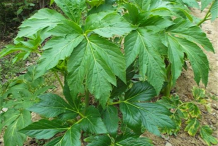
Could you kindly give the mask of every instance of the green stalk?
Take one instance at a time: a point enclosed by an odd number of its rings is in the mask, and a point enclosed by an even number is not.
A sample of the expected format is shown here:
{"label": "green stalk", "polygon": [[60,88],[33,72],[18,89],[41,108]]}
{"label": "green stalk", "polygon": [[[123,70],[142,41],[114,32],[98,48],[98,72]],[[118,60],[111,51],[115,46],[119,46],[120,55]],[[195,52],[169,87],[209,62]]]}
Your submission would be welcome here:
{"label": "green stalk", "polygon": [[210,12],[213,5],[215,1],[213,1],[208,11],[205,16],[205,17],[196,25],[199,26],[204,22],[207,20],[208,20],[209,15],[210,17]]}
{"label": "green stalk", "polygon": [[56,71],[54,71],[54,74],[57,79],[59,83],[63,90],[64,87]]}

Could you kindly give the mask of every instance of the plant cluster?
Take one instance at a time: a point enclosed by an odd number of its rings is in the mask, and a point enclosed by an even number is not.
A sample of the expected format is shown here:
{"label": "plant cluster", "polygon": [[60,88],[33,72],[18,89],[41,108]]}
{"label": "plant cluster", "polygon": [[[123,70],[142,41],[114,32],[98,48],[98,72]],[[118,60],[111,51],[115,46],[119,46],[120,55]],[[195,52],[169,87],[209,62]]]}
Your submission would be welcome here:
{"label": "plant cluster", "polygon": [[[179,117],[164,105],[168,102],[174,102],[175,97],[170,97],[170,91],[189,60],[194,72],[194,78],[197,83],[201,81],[206,87],[208,80],[209,64],[207,58],[202,49],[215,52],[211,43],[199,26],[203,22],[211,15],[213,21],[217,16],[217,0],[202,1],[202,10],[209,4],[212,5],[205,19],[196,23],[187,6],[198,6],[195,0],[191,2],[183,0],[78,0],[53,0],[60,9],[62,13],[46,8],[40,10],[31,17],[23,22],[13,45],[9,45],[0,52],[0,57],[19,51],[14,61],[28,58],[31,53],[39,54],[37,65],[31,75],[32,82],[37,81],[50,70],[62,73],[65,83],[57,76],[58,80],[63,88],[63,97],[49,92],[42,95],[48,87],[32,90],[31,95],[25,94],[21,97],[15,94],[7,94],[1,97],[3,104],[1,108],[5,107],[6,100],[14,99],[15,104],[20,101],[31,100],[30,104],[19,108],[27,113],[22,114],[21,122],[16,118],[10,123],[12,126],[8,126],[7,115],[10,111],[3,112],[0,119],[10,128],[15,127],[12,136],[5,133],[4,138],[6,146],[22,145],[26,135],[38,139],[51,139],[45,146],[79,146],[83,145],[94,146],[128,146],[132,145],[139,146],[149,146],[153,144],[147,137],[141,137],[145,130],[159,136],[165,131],[177,131],[180,127],[174,117]],[[190,125],[197,122],[199,117],[191,111],[190,115],[184,115],[188,125],[186,129],[192,136],[196,133]],[[216,140],[210,141],[211,131],[206,127],[201,127],[201,135],[208,145],[218,142]],[[179,103],[172,107],[181,111],[185,108],[189,110],[197,107],[191,103]],[[30,124],[30,111],[39,114],[43,119]],[[167,96],[154,103],[154,97],[163,94]],[[13,125],[17,123],[22,123],[19,127]],[[6,93],[11,91],[12,87],[8,88]],[[13,109],[17,106],[13,105],[9,108]],[[39,82],[33,85],[41,85]],[[13,143],[11,137],[14,138]]]}
{"label": "plant cluster", "polygon": [[175,122],[176,126],[176,129],[164,129],[163,132],[165,132],[169,134],[175,134],[180,131],[183,122],[184,124],[185,122],[185,128],[184,130],[188,132],[189,135],[194,136],[199,132],[201,137],[206,143],[207,145],[216,144],[218,143],[218,140],[212,136],[213,131],[212,130],[210,126],[208,125],[203,124],[203,119],[204,119],[201,112],[200,107],[202,104],[209,114],[211,111],[211,107],[207,100],[209,96],[207,95],[206,94],[204,89],[202,89],[194,87],[192,91],[193,95],[191,98],[194,98],[190,101],[184,102],[180,99],[178,95],[172,96],[171,97],[171,98],[166,97],[162,97],[162,99],[158,100],[158,103],[162,104],[172,112],[171,119]]}

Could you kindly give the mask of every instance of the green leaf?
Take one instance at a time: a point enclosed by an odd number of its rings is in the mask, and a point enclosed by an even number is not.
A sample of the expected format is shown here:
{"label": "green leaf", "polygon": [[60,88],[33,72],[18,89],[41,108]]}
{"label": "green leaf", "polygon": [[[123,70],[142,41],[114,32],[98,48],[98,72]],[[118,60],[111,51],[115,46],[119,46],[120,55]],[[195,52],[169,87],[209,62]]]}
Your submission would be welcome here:
{"label": "green leaf", "polygon": [[209,64],[206,56],[202,50],[199,46],[200,45],[209,51],[214,51],[212,45],[206,36],[206,34],[202,32],[200,28],[192,25],[190,22],[181,20],[182,19],[177,19],[174,21],[176,24],[172,26],[167,30],[165,34],[168,37],[162,37],[163,40],[168,38],[167,43],[168,47],[169,46],[168,52],[169,58],[171,65],[171,70],[173,74],[173,81],[174,83],[181,73],[182,68],[181,67],[184,62],[184,57],[183,53],[185,53],[190,61],[191,65],[193,69],[196,83],[199,84],[200,80],[205,84],[206,87],[208,80]]}
{"label": "green leaf", "polygon": [[134,84],[133,84],[132,88],[126,92],[125,97],[125,98],[129,100],[140,101],[147,101],[151,100],[155,95],[156,97],[156,94],[154,88],[147,82],[138,82]]}
{"label": "green leaf", "polygon": [[148,29],[153,31],[154,32],[162,31],[166,28],[174,24],[173,23],[170,19],[169,19],[159,16],[152,16],[148,17],[148,18],[144,16],[146,14],[140,14],[140,22],[139,20],[140,26],[146,27]]}
{"label": "green leaf", "polygon": [[197,87],[193,87],[192,93],[195,100],[198,100],[206,97],[206,95],[205,90]]}
{"label": "green leaf", "polygon": [[16,122],[16,119],[18,119],[20,115],[20,112],[17,110],[13,109],[9,109],[4,113],[2,114],[1,112],[2,118],[1,127],[2,125],[2,127],[11,125],[15,120]]}
{"label": "green leaf", "polygon": [[86,2],[93,7],[97,6],[95,7],[97,7],[102,4],[104,4],[105,0],[87,0]]}
{"label": "green leaf", "polygon": [[150,1],[152,0],[133,0],[134,2],[135,3],[136,3],[139,8],[145,11],[149,10],[149,7],[152,2]]}
{"label": "green leaf", "polygon": [[[73,36],[77,37],[75,36],[83,35],[83,31],[79,25],[74,22],[73,22],[69,20],[62,20],[62,23],[58,24],[57,25],[56,27],[49,31],[49,32],[51,35],[61,37]],[[47,49],[50,47],[48,46],[47,46],[42,49]]]}
{"label": "green leaf", "polygon": [[136,138],[130,137],[128,138],[127,138],[121,141],[117,142],[116,141],[116,146],[153,146],[152,141],[149,139],[145,137]]}
{"label": "green leaf", "polygon": [[218,0],[214,0],[213,4],[211,8],[211,12],[210,10],[212,16],[211,20],[214,21],[218,16]]}
{"label": "green leaf", "polygon": [[47,28],[47,30],[50,30],[57,26],[57,24],[59,24],[64,20],[66,20],[62,15],[54,10],[49,9],[45,8],[38,11],[38,12],[28,19],[24,21],[23,22],[21,26],[20,27],[19,26],[20,30],[18,33],[17,37],[29,37],[35,34],[39,31],[44,29]]}
{"label": "green leaf", "polygon": [[150,15],[155,16],[171,16],[178,17],[187,18],[191,21],[192,21],[192,17],[189,12],[189,10],[185,7],[183,3],[181,4],[182,3],[168,1],[158,0],[152,1],[154,0],[134,0],[138,7],[138,9],[142,11],[142,12],[146,12]]}
{"label": "green leaf", "polygon": [[[144,85],[140,82],[136,84],[141,84],[141,89],[140,86],[136,86],[131,89],[128,91],[124,101],[120,104],[120,109],[123,115],[123,119],[125,124],[126,122],[128,126],[133,129],[137,128],[142,126],[146,128],[148,131],[157,135],[160,135],[160,132],[158,128],[163,128],[165,127],[172,128],[176,127],[173,125],[175,125],[169,117],[171,114],[168,109],[161,105],[156,103],[145,103],[144,101],[151,99],[151,96],[155,95],[155,93],[151,86],[147,83],[145,81]],[[139,87],[138,92],[133,92],[136,90],[132,90],[137,87]]]}
{"label": "green leaf", "polygon": [[106,37],[121,36],[128,33],[134,29],[134,27],[130,24],[123,18],[118,14],[115,12],[107,11],[109,12],[102,12],[94,14],[89,15],[86,20],[86,23],[85,28],[86,32],[90,32],[92,31],[100,35],[101,36]]}
{"label": "green leaf", "polygon": [[60,132],[62,132],[68,129],[66,128],[68,127],[61,125],[63,124],[59,121],[55,120],[51,121],[44,119],[43,119],[39,121],[31,124],[24,128],[20,130],[20,132],[25,134],[31,137],[33,137],[39,139],[48,139],[52,137],[56,134]]}
{"label": "green leaf", "polygon": [[62,138],[63,137],[57,137],[53,139],[45,144],[44,146],[53,146],[59,142]]}
{"label": "green leaf", "polygon": [[199,108],[196,104],[189,102],[191,103],[188,103],[181,107],[184,108],[183,111],[183,112],[188,114],[192,117],[196,117],[197,118],[201,116],[201,112]]}
{"label": "green leaf", "polygon": [[161,99],[157,101],[159,103],[165,106],[166,108],[171,109],[175,109],[182,104],[181,100],[180,100],[179,96],[171,96],[170,98],[168,97],[161,97]]}
{"label": "green leaf", "polygon": [[68,81],[67,81],[65,76],[64,84],[63,93],[65,98],[71,106],[72,106],[77,109],[79,109],[80,105],[79,102],[80,104],[80,98],[76,98],[72,97],[70,90],[70,88],[68,84]]}
{"label": "green leaf", "polygon": [[129,66],[126,70],[126,78],[127,82],[125,84],[122,80],[118,79],[117,82],[117,86],[114,86],[111,93],[111,98],[113,98],[117,96],[120,96],[123,92],[127,91],[126,90],[132,82],[131,81],[132,78],[134,77],[135,73],[133,65]]}
{"label": "green leaf", "polygon": [[93,133],[98,134],[108,133],[107,132],[106,128],[105,126],[100,116],[100,115],[99,111],[95,108],[93,107],[89,107],[86,111],[85,117],[83,119],[80,123],[81,127],[84,131]]}
{"label": "green leaf", "polygon": [[182,0],[183,2],[184,3],[190,7],[200,8],[198,2],[195,0]]}
{"label": "green leaf", "polygon": [[55,0],[55,3],[60,7],[67,17],[74,21],[75,22],[79,24],[81,19],[82,19],[82,12],[86,9],[86,5],[85,0]]}
{"label": "green leaf", "polygon": [[185,127],[185,131],[187,131],[189,135],[194,136],[195,136],[200,126],[200,123],[198,119],[196,118],[192,118],[194,119],[190,119],[186,122],[187,126]]}
{"label": "green leaf", "polygon": [[181,75],[182,69],[184,62],[183,57],[184,59],[184,53],[180,45],[178,44],[176,39],[170,36],[168,36],[168,47],[169,45],[168,51],[169,61],[171,62],[171,66],[172,78],[173,84],[175,84],[177,79]]}
{"label": "green leaf", "polygon": [[200,130],[200,134],[202,138],[206,143],[208,146],[211,146],[211,144],[217,144],[218,142],[218,140],[214,137],[212,136],[212,132],[213,132],[211,128],[209,126],[205,125],[206,126],[202,126]]}
{"label": "green leaf", "polygon": [[50,0],[50,7],[54,2],[54,0]]}
{"label": "green leaf", "polygon": [[[26,138],[27,137],[23,134],[19,132],[19,130],[31,123],[31,116],[30,112],[26,110],[22,110],[19,114],[16,120],[14,120],[14,122],[9,125],[8,126],[5,132],[4,137],[4,142],[5,146],[23,146],[24,141],[25,143]],[[12,115],[13,117],[13,114]]]}
{"label": "green leaf", "polygon": [[79,46],[75,48],[70,57],[67,66],[68,73],[67,78],[67,80],[70,90],[72,97],[75,98],[78,93],[84,93],[84,89],[83,82],[86,74],[87,66],[87,57],[85,56],[89,55],[86,53],[86,49],[87,43],[84,39],[79,45]]}
{"label": "green leaf", "polygon": [[101,104],[104,105],[107,101],[110,95],[112,88],[111,84],[116,85],[116,80],[115,75],[116,75],[125,82],[125,64],[124,57],[120,50],[118,46],[105,39],[100,37],[96,35],[91,35],[87,41],[83,41],[73,52],[69,60],[68,65],[68,70],[69,74],[67,78],[68,82],[71,91],[74,96],[78,93],[83,92],[84,88],[83,83],[85,76],[87,76],[86,83],[88,90],[94,95],[96,99],[100,99]]}
{"label": "green leaf", "polygon": [[131,3],[127,3],[129,4],[125,4],[124,6],[128,11],[129,12],[124,15],[124,18],[130,22],[130,23],[136,25],[134,24],[138,24],[139,19],[140,21],[139,16],[140,16],[139,11],[135,5]]}
{"label": "green leaf", "polygon": [[49,93],[45,94],[38,97],[42,100],[41,101],[28,109],[31,111],[37,113],[44,116],[48,118],[55,117],[63,113],[70,112],[75,113],[73,114],[77,113],[74,108],[67,103],[66,103],[64,99],[57,95]]}
{"label": "green leaf", "polygon": [[203,10],[214,0],[201,0],[201,10]]}
{"label": "green leaf", "polygon": [[187,55],[188,59],[189,59],[194,72],[194,79],[198,85],[201,79],[205,86],[207,86],[208,80],[209,67],[209,63],[207,57],[204,53],[199,46],[187,40],[183,39],[178,39],[178,42],[181,47],[182,45],[182,48]]}
{"label": "green leaf", "polygon": [[109,137],[106,135],[101,135],[103,136],[98,136],[86,138],[88,139],[85,139],[92,142],[89,142],[87,146],[110,146],[111,145],[111,141],[110,137]]}
{"label": "green leaf", "polygon": [[0,58],[10,54],[16,52],[20,51],[20,53],[18,53],[16,57],[13,59],[13,63],[14,63],[22,59],[25,60],[30,54],[31,53],[36,51],[37,49],[38,51],[38,46],[40,45],[41,41],[40,37],[37,35],[33,37],[26,41],[23,41],[22,39],[15,43],[17,44],[13,45],[9,45],[5,46],[5,48],[1,50],[0,54]]}
{"label": "green leaf", "polygon": [[175,20],[174,21],[175,25],[169,28],[167,32],[169,32],[174,35],[176,35],[178,37],[183,38],[189,41],[191,41],[197,44],[202,46],[205,50],[214,52],[214,49],[211,42],[210,41],[207,37],[205,33],[205,32],[202,31],[200,27],[194,26],[193,25],[193,24],[186,20],[181,19],[177,19]]}
{"label": "green leaf", "polygon": [[160,41],[157,36],[155,36],[150,32],[145,29],[138,29],[138,30],[131,33],[127,36],[126,35],[124,46],[125,46],[125,50],[126,62],[127,68],[139,55],[139,68],[140,74],[143,78],[146,74],[148,82],[154,87],[157,93],[159,93],[162,88],[163,83],[165,79],[165,65],[163,60],[157,50],[162,48],[162,44],[159,43]]}
{"label": "green leaf", "polygon": [[68,129],[64,135],[54,146],[81,146],[81,139],[80,141],[81,135],[80,126],[77,124],[75,124],[69,128]]}
{"label": "green leaf", "polygon": [[[51,34],[61,35],[63,36],[54,37],[47,42],[43,49],[44,50],[42,55],[40,58],[39,63],[37,67],[37,74],[35,78],[36,78],[42,75],[48,70],[56,66],[60,60],[64,60],[66,58],[70,56],[76,46],[83,40],[84,36],[82,35],[82,31],[75,23],[68,21],[61,21],[65,24],[57,26],[57,28],[51,31],[53,33]],[[69,32],[67,33],[64,32]],[[65,36],[62,35],[67,35]]]}
{"label": "green leaf", "polygon": [[109,134],[116,134],[118,129],[118,125],[119,127],[118,122],[119,122],[118,111],[116,107],[112,106],[107,106],[103,113],[102,112],[103,120],[103,121],[106,127]]}

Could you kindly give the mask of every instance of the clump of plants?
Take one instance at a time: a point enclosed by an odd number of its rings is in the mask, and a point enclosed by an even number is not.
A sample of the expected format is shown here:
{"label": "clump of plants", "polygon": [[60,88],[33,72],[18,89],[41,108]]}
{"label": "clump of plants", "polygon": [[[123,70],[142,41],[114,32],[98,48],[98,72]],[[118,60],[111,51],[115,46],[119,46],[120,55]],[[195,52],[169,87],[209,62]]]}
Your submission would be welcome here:
{"label": "clump of plants", "polygon": [[[132,145],[141,146],[151,146],[153,141],[141,136],[146,130],[158,136],[165,130],[172,131],[180,128],[173,118],[175,114],[164,105],[165,101],[174,99],[169,93],[189,60],[194,72],[194,78],[197,83],[201,81],[206,87],[208,80],[209,64],[207,58],[202,49],[214,52],[212,45],[206,35],[199,26],[205,19],[196,23],[187,6],[196,6],[197,2],[193,0],[193,3],[183,0],[104,0],[53,0],[63,13],[47,8],[40,10],[31,17],[23,22],[19,29],[18,35],[14,40],[14,45],[10,45],[0,52],[0,57],[19,51],[15,61],[27,58],[32,53],[40,54],[31,79],[37,80],[43,76],[50,70],[54,71],[63,91],[63,96],[50,93],[38,92],[33,94],[37,96],[31,104],[24,107],[20,107],[21,111],[34,112],[40,115],[44,118],[32,124],[30,120],[22,120],[23,124],[12,129],[18,134],[12,138],[15,143],[11,143],[12,139],[5,133],[4,140],[6,145],[22,145],[27,136],[39,139],[50,139],[46,146],[79,146],[83,145],[94,146],[128,146]],[[211,14],[212,19],[217,18],[216,8],[216,0],[207,3],[202,0],[202,10],[209,4],[213,4],[209,10],[207,20]],[[210,141],[212,132],[207,129],[209,127],[203,127],[202,133],[208,131],[209,135],[202,137],[209,145],[218,141]],[[18,96],[15,94],[8,94],[1,98],[3,103]],[[160,101],[154,102],[154,96],[166,96]],[[8,123],[4,118],[8,111],[1,113],[3,123]],[[61,73],[64,79],[63,83],[56,72]],[[17,117],[11,124],[18,123]],[[192,118],[187,124],[193,123]],[[196,134],[189,129],[189,133]],[[29,115],[23,117],[30,119]],[[16,108],[12,105],[11,109]]]}
{"label": "clump of plants", "polygon": [[182,123],[186,123],[185,124],[184,132],[185,130],[189,135],[194,136],[198,133],[200,133],[201,138],[205,141],[207,145],[216,144],[218,143],[218,140],[214,137],[212,135],[213,131],[211,127],[212,126],[206,125],[202,122],[204,118],[200,109],[200,107],[204,107],[209,114],[211,111],[211,107],[209,102],[208,101],[209,97],[206,93],[204,89],[199,89],[201,88],[194,87],[192,91],[192,95],[191,98],[193,98],[189,101],[182,101],[178,95],[174,95],[169,98],[167,97],[161,97],[163,98],[157,101],[157,102],[163,105],[171,111],[172,115],[171,114],[171,119],[175,122],[176,126],[176,129],[165,129],[162,131],[171,135],[172,134],[176,135],[181,129],[182,125]]}

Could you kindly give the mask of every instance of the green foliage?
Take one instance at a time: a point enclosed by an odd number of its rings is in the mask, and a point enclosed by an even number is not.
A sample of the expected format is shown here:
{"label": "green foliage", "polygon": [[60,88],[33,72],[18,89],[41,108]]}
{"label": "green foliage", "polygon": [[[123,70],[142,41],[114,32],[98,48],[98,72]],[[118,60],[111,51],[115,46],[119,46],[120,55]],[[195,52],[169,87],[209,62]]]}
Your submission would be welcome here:
{"label": "green foliage", "polygon": [[212,130],[209,126],[205,125],[206,126],[201,127],[200,134],[203,139],[207,144],[207,145],[211,146],[211,144],[217,144],[218,142],[218,141],[215,137],[211,136],[213,131]]}
{"label": "green foliage", "polygon": [[[24,105],[18,107],[45,117],[43,119],[30,125],[26,124],[16,131],[22,136],[26,135],[38,139],[51,139],[46,145],[65,146],[73,145],[77,146],[84,145],[91,146],[95,145],[138,146],[151,146],[152,142],[148,139],[140,136],[145,130],[159,136],[165,131],[170,132],[176,132],[180,129],[182,117],[187,121],[186,131],[191,135],[195,135],[199,128],[201,113],[198,106],[192,102],[184,103],[177,97],[164,97],[157,102],[152,101],[154,97],[164,90],[169,93],[171,88],[179,77],[186,61],[189,60],[194,71],[195,81],[199,84],[201,80],[206,87],[208,80],[209,64],[206,56],[201,48],[214,52],[213,47],[206,35],[193,21],[193,17],[184,3],[195,5],[186,1],[172,0],[131,0],[127,1],[105,0],[76,0],[55,0],[50,3],[55,2],[62,12],[46,8],[40,10],[21,24],[13,46],[8,46],[0,52],[0,57],[19,51],[17,60],[25,59],[32,53],[36,53],[40,56],[32,73],[30,86],[26,85],[28,82],[9,88],[6,99],[10,92],[14,97],[19,89],[28,99],[19,96],[12,104],[17,104],[20,99]],[[42,77],[50,70],[54,71],[58,80],[63,87],[63,95],[58,95],[51,93],[41,94],[50,87],[42,87]],[[193,91],[196,101],[204,101],[200,91]],[[62,72],[64,80],[64,86],[57,73]],[[40,86],[38,90],[28,89]],[[28,74],[22,79],[30,78]],[[24,141],[18,142],[18,146]],[[209,132],[203,131],[204,135]],[[164,83],[168,86],[166,90]],[[175,112],[171,113],[172,108]],[[8,107],[13,109],[16,107]]]}
{"label": "green foliage", "polygon": [[169,98],[168,97],[164,97],[160,100],[158,102],[168,108],[173,113],[171,117],[171,118],[176,124],[176,129],[170,129],[164,128],[163,131],[168,133],[171,134],[175,134],[180,130],[181,126],[182,120],[186,120],[185,121],[186,126],[184,130],[188,132],[189,135],[194,136],[199,132],[202,139],[210,146],[212,142],[212,144],[217,144],[218,140],[212,136],[213,131],[212,130],[208,125],[203,125],[202,119],[202,115],[200,109],[200,105],[204,105],[208,110],[207,99],[207,97],[205,91],[205,90],[198,88],[194,87],[193,90],[193,100],[189,102],[182,102],[178,96],[173,96]]}
{"label": "green foliage", "polygon": [[31,123],[31,113],[26,109],[28,108],[38,101],[37,96],[43,93],[49,89],[50,88],[52,88],[52,86],[48,86],[44,85],[44,82],[42,77],[35,80],[33,79],[35,72],[35,68],[31,67],[26,74],[19,77],[9,84],[7,88],[5,89],[0,97],[0,109],[6,109],[1,111],[4,111],[0,113],[1,125],[0,130],[5,127],[4,141],[6,146],[7,145],[13,146],[17,145],[21,146],[26,139],[26,135],[23,134],[18,131]]}

